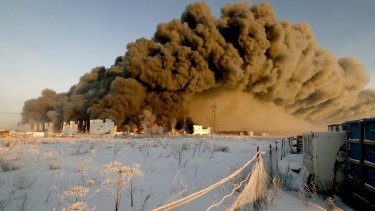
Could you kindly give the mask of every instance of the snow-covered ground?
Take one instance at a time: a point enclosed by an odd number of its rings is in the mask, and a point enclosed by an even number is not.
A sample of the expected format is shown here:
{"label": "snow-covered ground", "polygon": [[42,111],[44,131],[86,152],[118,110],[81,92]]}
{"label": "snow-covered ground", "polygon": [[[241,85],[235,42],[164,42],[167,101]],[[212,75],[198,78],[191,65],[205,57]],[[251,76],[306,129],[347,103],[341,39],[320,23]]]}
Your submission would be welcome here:
{"label": "snow-covered ground", "polygon": [[[259,146],[261,151],[267,151],[270,144],[274,144],[277,139],[273,138],[261,138],[209,136],[191,137],[130,137],[121,139],[84,137],[78,138],[32,139],[17,139],[9,138],[1,139],[0,150],[0,210],[60,210],[72,208],[72,205],[87,207],[83,210],[115,210],[115,195],[111,191],[116,191],[117,186],[108,182],[108,170],[104,167],[114,161],[119,162],[135,170],[138,166],[142,175],[135,176],[132,180],[123,179],[126,183],[125,189],[121,193],[120,210],[150,210],[181,198],[207,187],[226,177],[244,164],[256,154],[256,147]],[[317,196],[312,199],[308,199],[307,207],[296,191],[279,191],[275,196],[270,189],[272,197],[268,197],[266,206],[261,209],[268,210],[315,210],[326,209],[327,205],[322,197]],[[237,184],[243,180],[251,169],[252,163],[244,173],[205,195],[178,208],[175,210],[204,210],[211,205],[219,201],[233,189]],[[279,161],[279,171],[284,172],[291,168],[299,168],[302,164],[300,155],[286,155],[283,161]],[[210,210],[225,210],[229,208],[241,192],[237,191],[219,206]],[[300,174],[290,172],[294,182],[294,186],[303,185]],[[335,198],[334,202],[345,210],[351,210]],[[267,153],[264,157],[267,164]]]}

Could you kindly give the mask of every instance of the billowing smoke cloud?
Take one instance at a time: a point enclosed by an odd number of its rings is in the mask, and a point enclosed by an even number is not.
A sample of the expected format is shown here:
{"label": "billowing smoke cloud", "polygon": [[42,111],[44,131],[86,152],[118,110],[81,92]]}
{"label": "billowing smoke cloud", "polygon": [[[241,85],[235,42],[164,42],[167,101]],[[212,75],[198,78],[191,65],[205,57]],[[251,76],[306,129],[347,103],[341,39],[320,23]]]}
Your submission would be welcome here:
{"label": "billowing smoke cloud", "polygon": [[270,132],[277,135],[294,134],[304,131],[315,130],[321,130],[326,128],[319,127],[308,122],[297,118],[296,117],[285,112],[283,108],[277,106],[271,102],[263,102],[258,100],[244,92],[237,90],[222,90],[222,88],[216,88],[218,89],[211,90],[209,95],[206,93],[195,95],[190,107],[195,108],[189,113],[195,121],[207,125],[213,126],[214,116],[213,106],[215,106],[215,126],[217,130],[234,131],[245,131],[266,132]]}
{"label": "billowing smoke cloud", "polygon": [[200,2],[187,6],[180,19],[159,24],[152,40],[142,38],[128,45],[125,55],[118,57],[111,68],[98,67],[81,77],[78,83],[66,93],[58,94],[50,90],[43,91],[41,97],[25,102],[23,113],[23,123],[30,120],[59,122],[70,120],[86,120],[96,118],[110,118],[123,127],[141,127],[144,121],[144,111],[150,112],[155,124],[168,126],[176,125],[176,121],[189,116],[193,117],[193,121],[209,123],[210,111],[202,112],[202,107],[210,108],[210,98],[217,98],[217,111],[221,118],[223,128],[238,129],[280,126],[279,130],[287,131],[299,124],[298,128],[313,128],[312,124],[319,125],[344,121],[348,119],[367,117],[375,113],[375,91],[363,89],[368,82],[368,77],[362,65],[354,58],[345,58],[337,59],[334,55],[317,44],[307,23],[297,24],[276,20],[274,12],[269,3],[254,5],[246,3],[230,4],[221,9],[221,18],[214,17],[206,3]]}

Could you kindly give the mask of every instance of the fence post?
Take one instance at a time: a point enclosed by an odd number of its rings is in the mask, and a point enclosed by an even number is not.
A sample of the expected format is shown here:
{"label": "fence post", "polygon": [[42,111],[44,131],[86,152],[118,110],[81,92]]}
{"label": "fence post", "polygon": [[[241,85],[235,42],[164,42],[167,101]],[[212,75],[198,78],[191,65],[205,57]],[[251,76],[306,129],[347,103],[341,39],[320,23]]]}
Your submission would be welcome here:
{"label": "fence post", "polygon": [[270,143],[269,147],[270,159],[270,172],[271,178],[273,178],[272,165],[272,147]]}
{"label": "fence post", "polygon": [[285,148],[284,139],[282,139],[282,157],[284,157]]}
{"label": "fence post", "polygon": [[278,150],[277,145],[277,141],[275,141],[276,151]]}

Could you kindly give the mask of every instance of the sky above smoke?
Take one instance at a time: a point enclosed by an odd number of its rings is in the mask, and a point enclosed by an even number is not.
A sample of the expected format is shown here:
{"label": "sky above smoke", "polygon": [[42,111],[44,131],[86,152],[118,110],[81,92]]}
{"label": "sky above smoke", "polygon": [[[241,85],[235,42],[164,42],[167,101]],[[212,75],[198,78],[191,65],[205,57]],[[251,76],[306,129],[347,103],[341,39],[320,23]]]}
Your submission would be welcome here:
{"label": "sky above smoke", "polygon": [[[362,90],[369,83],[369,75],[356,58],[339,58],[328,50],[320,47],[309,25],[305,23],[297,24],[283,20],[278,20],[270,5],[266,4],[253,6],[241,3],[227,6],[220,11],[216,6],[210,9],[208,4],[201,3],[190,5],[178,15],[154,27],[154,37],[135,39],[127,45],[127,51],[108,67],[98,67],[80,77],[79,82],[71,82],[72,88],[61,91],[44,90],[40,98],[26,102],[24,120],[32,119],[56,122],[92,118],[112,118],[119,124],[141,124],[140,114],[146,109],[152,111],[159,123],[169,125],[177,119],[187,115],[192,116],[195,121],[206,114],[206,118],[199,121],[208,125],[212,124],[211,109],[202,113],[202,107],[209,108],[209,103],[203,100],[217,99],[218,127],[232,129],[234,125],[239,129],[273,127],[269,122],[275,122],[275,126],[284,121],[290,122],[290,129],[296,125],[310,127],[311,123],[319,125],[341,121],[350,118],[361,118],[374,114],[372,90]],[[243,113],[247,117],[240,123],[237,118]],[[50,85],[49,89],[57,89]]]}

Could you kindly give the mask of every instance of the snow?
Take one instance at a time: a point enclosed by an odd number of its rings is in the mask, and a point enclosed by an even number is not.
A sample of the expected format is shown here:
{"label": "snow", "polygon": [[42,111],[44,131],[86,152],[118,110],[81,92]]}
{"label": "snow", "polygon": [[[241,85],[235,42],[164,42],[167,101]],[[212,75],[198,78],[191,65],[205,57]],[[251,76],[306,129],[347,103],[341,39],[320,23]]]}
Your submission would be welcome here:
{"label": "snow", "polygon": [[[326,210],[327,208],[326,203],[325,205],[324,199],[320,198],[312,200],[308,204],[308,206],[305,206],[298,197],[299,197],[297,193],[296,192],[288,191],[283,191],[280,195],[278,199],[272,205],[268,206],[268,211],[288,211],[292,210],[305,211]],[[338,210],[336,211],[343,210],[347,211],[354,210],[346,206],[345,206],[339,198],[334,198],[335,202],[337,206],[334,210]]]}
{"label": "snow", "polygon": [[[0,163],[2,167],[0,173],[0,210],[60,210],[71,207],[77,201],[83,201],[88,209],[103,210],[113,210],[115,205],[111,192],[102,186],[105,178],[103,171],[105,165],[115,161],[121,162],[129,166],[139,164],[143,176],[134,177],[132,185],[128,183],[121,197],[120,210],[150,210],[188,195],[207,187],[226,177],[244,164],[255,155],[257,146],[263,151],[267,151],[270,144],[274,144],[277,138],[224,136],[150,137],[129,137],[118,139],[104,136],[99,137],[84,137],[77,138],[69,138],[21,139],[9,138],[1,139],[0,150]],[[308,208],[300,201],[296,190],[281,192],[272,202],[268,202],[267,210],[314,210],[325,209],[326,205],[323,198],[309,199]],[[203,196],[180,207],[175,210],[204,210],[211,205],[219,201],[234,188],[235,184],[248,175],[244,174]],[[303,187],[304,170],[302,166],[303,155],[286,154],[284,158],[278,162],[279,171],[291,175],[294,180],[293,188]],[[240,193],[236,191],[234,195],[212,210],[224,210],[229,209]],[[83,186],[88,189],[87,193],[80,195],[68,195],[67,191],[76,186]],[[346,210],[351,210],[335,198],[335,203],[341,205]],[[298,175],[290,169],[302,169]],[[131,208],[131,198],[135,205]],[[251,170],[251,165],[246,172]],[[261,155],[266,158],[267,154]]]}

